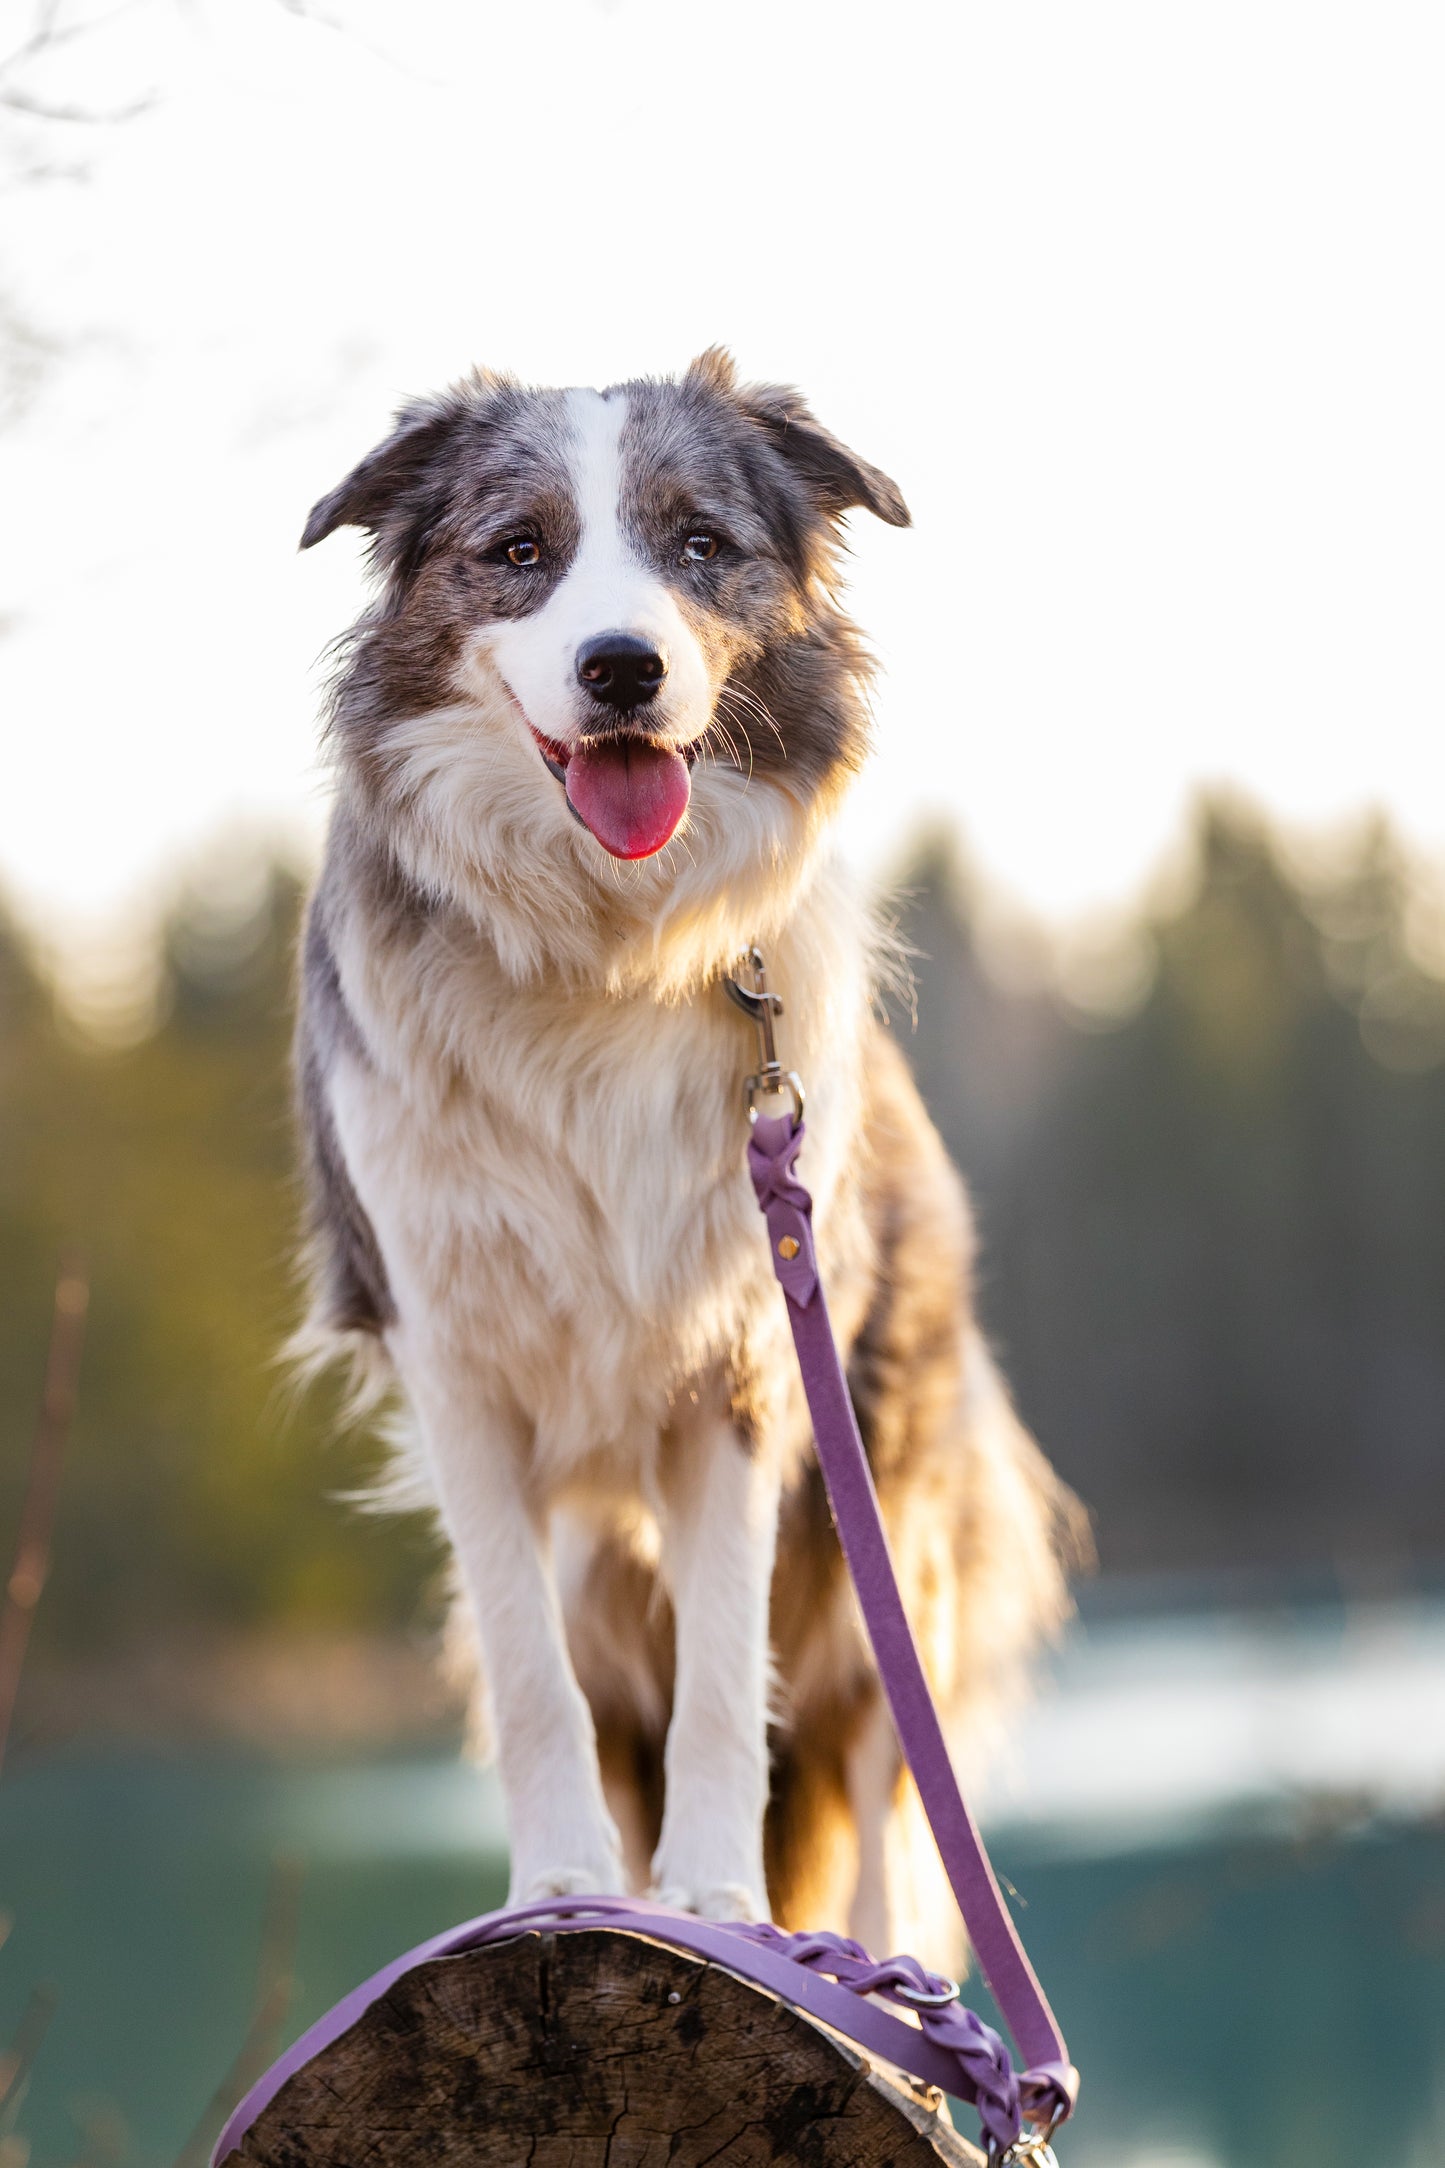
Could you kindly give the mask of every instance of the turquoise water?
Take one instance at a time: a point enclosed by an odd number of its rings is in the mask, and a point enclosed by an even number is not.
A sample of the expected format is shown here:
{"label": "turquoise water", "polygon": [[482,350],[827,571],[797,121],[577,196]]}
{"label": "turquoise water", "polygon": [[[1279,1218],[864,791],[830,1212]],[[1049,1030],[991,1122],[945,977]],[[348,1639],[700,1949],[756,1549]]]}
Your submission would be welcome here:
{"label": "turquoise water", "polygon": [[[1358,1796],[1295,1797],[1287,1812],[1245,1794],[1149,1831],[1023,1813],[994,1826],[995,1859],[1018,1893],[1026,1935],[1085,2075],[1085,2101],[1062,2150],[1063,2168],[1431,2168],[1445,2161],[1445,1815],[1381,1812]],[[72,1752],[14,1762],[0,1788],[0,1906],[14,1921],[0,1955],[0,2046],[12,2035],[33,1989],[49,1982],[58,1998],[17,2120],[34,2168],[148,2168],[173,2161],[239,2048],[250,2015],[268,1876],[278,1852],[304,1861],[289,2036],[391,1955],[501,1899],[505,1867],[494,1791],[485,1778],[447,1759],[305,1769],[223,1760],[107,1758]],[[1063,1689],[1073,1704],[1091,1690],[1083,1677]]]}
{"label": "turquoise water", "polygon": [[[32,2141],[32,2164],[74,2160],[84,2124],[100,2112],[125,2132],[123,2159],[145,2164],[172,2160],[240,2049],[250,2021],[270,1876],[278,1854],[299,1861],[302,1873],[289,2036],[385,1960],[448,1923],[498,1904],[505,1893],[505,1858],[497,1841],[471,1852],[449,1842],[437,1848],[424,1811],[428,1797],[482,1780],[447,1763],[311,1770],[216,1762],[60,1758],[14,1767],[0,1793],[0,1904],[15,1922],[0,1956],[0,2040],[8,2036],[37,1984],[57,1998],[19,2125]],[[412,1794],[421,1804],[417,1847],[400,1856],[367,1840],[380,1791],[399,1804]],[[478,1800],[478,1828],[492,1820]]]}

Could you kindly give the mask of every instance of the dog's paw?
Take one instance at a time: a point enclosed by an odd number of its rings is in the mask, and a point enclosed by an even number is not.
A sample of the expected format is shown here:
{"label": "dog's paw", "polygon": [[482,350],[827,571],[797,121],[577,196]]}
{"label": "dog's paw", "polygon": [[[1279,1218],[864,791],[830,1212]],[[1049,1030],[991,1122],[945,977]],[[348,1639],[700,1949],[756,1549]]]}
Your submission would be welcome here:
{"label": "dog's paw", "polygon": [[613,1875],[592,1868],[557,1866],[540,1870],[513,1886],[509,1896],[509,1905],[514,1907],[553,1898],[595,1894],[618,1895],[623,1893],[623,1880],[620,1869]]}
{"label": "dog's paw", "polygon": [[753,1922],[767,1919],[767,1907],[760,1894],[745,1883],[722,1883],[699,1888],[667,1885],[657,1891],[657,1901],[670,1909],[690,1913],[706,1920]]}

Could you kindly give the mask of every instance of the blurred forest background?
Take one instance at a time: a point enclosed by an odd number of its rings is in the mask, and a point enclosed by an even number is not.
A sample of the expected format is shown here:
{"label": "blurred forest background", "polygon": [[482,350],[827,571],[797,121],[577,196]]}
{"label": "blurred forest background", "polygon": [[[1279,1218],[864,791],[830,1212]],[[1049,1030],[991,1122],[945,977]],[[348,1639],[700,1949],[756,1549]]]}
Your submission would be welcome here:
{"label": "blurred forest background", "polygon": [[[934,1114],[973,1187],[982,1233],[981,1302],[1025,1414],[1096,1515],[1103,1597],[1125,1577],[1326,1576],[1358,1593],[1420,1581],[1445,1554],[1445,1488],[1440,1481],[1445,1368],[1445,985],[1430,966],[1428,883],[1378,820],[1326,857],[1301,858],[1243,803],[1203,801],[1166,887],[1062,973],[1043,938],[1001,917],[948,834],[919,839],[895,886],[900,932],[913,952],[917,1021],[893,1006]],[[42,1712],[46,1681],[104,1673],[112,1721],[172,1721],[190,1702],[181,1675],[219,1652],[323,1640],[355,1649],[378,1694],[377,1646],[414,1644],[428,1629],[435,1558],[424,1531],[359,1519],[333,1498],[363,1477],[372,1449],[336,1434],[336,1407],[323,1391],[296,1402],[274,1359],[294,1310],[287,1064],[289,985],[301,880],[281,862],[224,854],[173,901],[152,1024],[130,1045],[94,1044],[69,1020],[15,924],[0,939],[0,1526],[14,1526],[59,1256],[77,1248],[89,1259],[94,1296],[53,1569],[31,1655]]]}

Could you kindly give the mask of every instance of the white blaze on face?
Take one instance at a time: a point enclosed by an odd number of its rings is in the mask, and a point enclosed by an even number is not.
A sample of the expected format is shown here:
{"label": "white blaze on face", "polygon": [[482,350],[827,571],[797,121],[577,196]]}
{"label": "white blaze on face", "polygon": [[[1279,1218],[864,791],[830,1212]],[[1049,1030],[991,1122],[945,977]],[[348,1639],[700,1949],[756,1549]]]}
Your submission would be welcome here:
{"label": "white blaze on face", "polygon": [[667,659],[666,681],[645,712],[650,733],[679,747],[693,741],[709,724],[714,695],[702,650],[668,586],[644,560],[623,530],[620,515],[623,474],[622,434],[628,405],[625,395],[574,389],[566,394],[571,433],[570,472],[580,526],[578,554],[542,608],[527,617],[489,627],[484,643],[535,732],[568,745],[588,728],[590,700],[576,678],[578,650],[603,633],[626,633],[645,640]]}

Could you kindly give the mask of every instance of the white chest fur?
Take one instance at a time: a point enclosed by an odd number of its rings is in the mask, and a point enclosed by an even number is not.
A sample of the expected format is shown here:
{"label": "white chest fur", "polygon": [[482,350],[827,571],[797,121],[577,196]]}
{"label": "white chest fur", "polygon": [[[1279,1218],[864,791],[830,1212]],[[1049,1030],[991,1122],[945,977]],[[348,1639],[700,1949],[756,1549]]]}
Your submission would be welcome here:
{"label": "white chest fur", "polygon": [[[762,1304],[776,1305],[764,1234],[745,1169],[746,1120],[740,1085],[755,1052],[751,1032],[714,979],[682,1002],[509,981],[485,945],[435,927],[390,948],[357,922],[344,929],[337,960],[370,1057],[341,1056],[329,1078],[332,1111],[349,1173],[377,1235],[399,1315],[393,1338],[403,1376],[414,1362],[443,1363],[485,1400],[512,1406],[532,1429],[539,1466],[557,1479],[599,1457],[628,1466],[648,1454],[675,1396],[708,1377],[738,1344]],[[815,883],[769,951],[770,975],[785,999],[782,1047],[810,1082],[808,1175],[824,1216],[856,1118],[858,1044],[867,993],[860,916],[830,877]]]}

